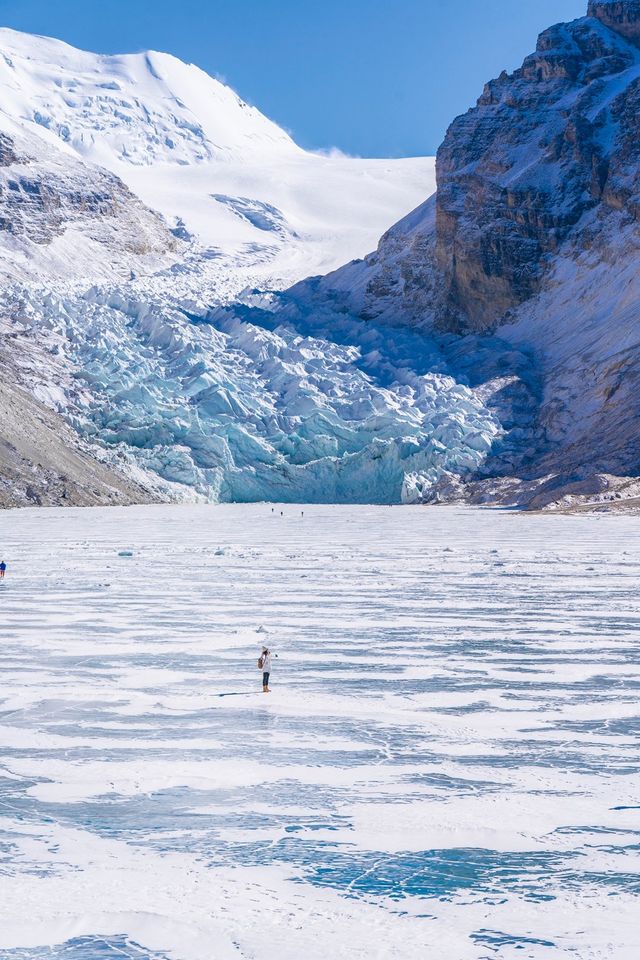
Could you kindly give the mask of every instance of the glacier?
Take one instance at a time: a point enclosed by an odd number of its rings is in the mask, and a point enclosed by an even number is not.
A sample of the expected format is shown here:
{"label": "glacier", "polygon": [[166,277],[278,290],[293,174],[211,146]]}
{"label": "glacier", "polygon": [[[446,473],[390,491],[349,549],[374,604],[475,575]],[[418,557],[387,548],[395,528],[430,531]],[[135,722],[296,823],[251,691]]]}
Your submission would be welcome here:
{"label": "glacier", "polygon": [[164,500],[413,503],[444,478],[476,472],[505,434],[497,408],[449,364],[436,340],[398,330],[392,336],[355,318],[283,295],[283,288],[369,252],[381,232],[435,189],[434,159],[370,160],[305,152],[279,127],[217,80],[169,55],[157,53],[102,57],[80,51],[58,41],[0,30],[0,129],[3,133],[0,179],[7,229],[0,234],[0,272],[5,274],[1,328],[18,385],[69,421],[100,461]]}
{"label": "glacier", "polygon": [[38,338],[51,354],[61,350],[75,372],[66,387],[59,379],[57,393],[35,384],[36,395],[55,403],[84,437],[99,442],[113,463],[125,464],[165,497],[183,499],[198,497],[213,501],[412,503],[448,473],[475,472],[504,434],[498,415],[475,392],[452,377],[436,341],[408,331],[389,332],[344,316],[339,334],[333,315],[305,319],[301,309],[277,294],[249,296],[244,317],[239,303],[208,309],[162,298],[136,299],[135,284],[119,289],[97,287],[74,296],[33,295],[31,288],[15,289],[13,310],[23,338]]}
{"label": "glacier", "polygon": [[0,272],[6,276],[0,325],[18,384],[69,422],[100,461],[154,496],[171,500],[413,503],[446,477],[475,473],[508,432],[488,389],[478,392],[447,358],[435,338],[398,330],[391,334],[331,307],[282,292],[293,284],[369,252],[381,232],[435,189],[434,159],[370,160],[303,151],[283,130],[217,80],[169,55],[157,53],[100,57],[55,41],[0,30],[1,130],[6,131],[0,173],[8,229],[0,233]]}

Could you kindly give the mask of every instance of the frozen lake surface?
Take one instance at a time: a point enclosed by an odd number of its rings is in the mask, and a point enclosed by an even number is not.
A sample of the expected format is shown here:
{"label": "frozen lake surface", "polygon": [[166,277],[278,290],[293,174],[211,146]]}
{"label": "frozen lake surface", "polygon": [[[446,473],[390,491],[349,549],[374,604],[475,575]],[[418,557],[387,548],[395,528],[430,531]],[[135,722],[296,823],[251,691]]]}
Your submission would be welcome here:
{"label": "frozen lake surface", "polygon": [[[252,505],[25,511],[0,514],[0,549],[10,568],[0,591],[0,811],[0,960],[418,960],[605,960],[636,960],[640,952],[640,518],[601,515],[537,516],[456,508],[306,507]],[[262,695],[256,660],[265,639],[277,652],[271,695]]]}

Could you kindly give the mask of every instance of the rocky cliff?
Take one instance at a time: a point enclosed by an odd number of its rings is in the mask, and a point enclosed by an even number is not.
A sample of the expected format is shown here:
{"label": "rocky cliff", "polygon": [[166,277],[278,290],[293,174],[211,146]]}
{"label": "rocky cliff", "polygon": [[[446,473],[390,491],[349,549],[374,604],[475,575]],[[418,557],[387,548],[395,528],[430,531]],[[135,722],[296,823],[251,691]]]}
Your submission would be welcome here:
{"label": "rocky cliff", "polygon": [[[437,156],[437,197],[385,234],[377,252],[346,280],[339,274],[330,281],[335,287],[355,287],[362,307],[373,316],[385,314],[388,296],[393,310],[413,321],[459,332],[492,330],[510,318],[510,311],[537,294],[556,256],[594,211],[601,220],[611,211],[631,221],[638,220],[640,150],[638,136],[638,105],[640,94],[640,56],[634,37],[640,18],[640,3],[591,1],[589,17],[552,27],[540,36],[535,53],[528,57],[520,69],[488,82],[475,108],[453,121]],[[589,237],[593,246],[593,226],[590,220]]]}
{"label": "rocky cliff", "polygon": [[456,358],[467,355],[466,375],[477,381],[483,373],[472,361],[479,344],[500,341],[495,364],[508,367],[510,346],[528,354],[537,386],[529,393],[536,424],[518,458],[493,460],[495,475],[511,471],[527,481],[556,477],[557,483],[577,482],[598,472],[636,475],[640,470],[640,342],[640,2],[591,0],[588,17],[547,29],[522,67],[487,84],[475,107],[452,123],[437,157],[437,195],[385,234],[375,254],[322,280],[316,293],[372,320],[412,325],[446,339]]}
{"label": "rocky cliff", "polygon": [[634,43],[640,46],[640,2],[636,0],[590,0],[588,11],[589,16],[598,19],[608,27]]}
{"label": "rocky cliff", "polygon": [[26,132],[0,132],[0,271],[15,280],[15,272],[40,279],[45,275],[89,275],[96,279],[128,276],[132,269],[149,269],[168,265],[174,260],[179,244],[161,217],[142,203],[117,176],[99,167],[84,163],[52,144],[46,144]]}
{"label": "rocky cliff", "polygon": [[[513,75],[505,74],[487,85],[476,109],[453,123],[440,150],[437,165],[438,184],[436,256],[444,287],[440,315],[442,324],[459,329],[487,329],[499,323],[509,311],[538,292],[546,269],[580,222],[593,210],[623,212],[636,220],[640,190],[638,182],[638,49],[629,43],[630,14],[622,24],[624,36],[612,29],[613,13],[629,4],[591,4],[597,16],[553,27],[540,36],[536,50]],[[637,14],[638,3],[630,4]]]}

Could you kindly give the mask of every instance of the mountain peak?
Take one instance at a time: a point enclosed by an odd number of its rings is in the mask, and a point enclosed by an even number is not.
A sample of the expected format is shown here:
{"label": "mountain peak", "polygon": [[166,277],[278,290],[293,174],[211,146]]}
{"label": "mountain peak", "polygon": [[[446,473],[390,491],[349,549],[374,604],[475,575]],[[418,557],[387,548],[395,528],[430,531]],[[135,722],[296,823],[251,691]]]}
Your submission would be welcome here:
{"label": "mountain peak", "polygon": [[640,46],[640,0],[589,0],[588,15],[598,19],[607,26],[635,44]]}
{"label": "mountain peak", "polygon": [[146,167],[160,163],[180,166],[206,163],[214,157],[235,161],[257,155],[291,156],[300,150],[287,133],[253,107],[243,102],[232,89],[200,69],[171,55],[151,51],[133,54],[101,55],[78,50],[59,40],[0,29],[0,83],[3,91],[2,114],[89,160],[110,168],[115,165]]}

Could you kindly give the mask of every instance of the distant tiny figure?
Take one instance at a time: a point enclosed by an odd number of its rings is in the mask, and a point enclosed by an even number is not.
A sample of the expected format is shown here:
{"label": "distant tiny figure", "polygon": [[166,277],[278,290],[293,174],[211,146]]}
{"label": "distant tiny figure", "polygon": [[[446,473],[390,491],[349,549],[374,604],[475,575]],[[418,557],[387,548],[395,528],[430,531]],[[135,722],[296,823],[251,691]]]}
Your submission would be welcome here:
{"label": "distant tiny figure", "polygon": [[6,563],[4,561],[0,562],[0,579],[4,579],[7,567]]}
{"label": "distant tiny figure", "polygon": [[258,667],[263,673],[263,693],[270,693],[269,682],[271,670],[272,655],[271,652],[267,647],[263,647],[262,653],[258,661]]}

